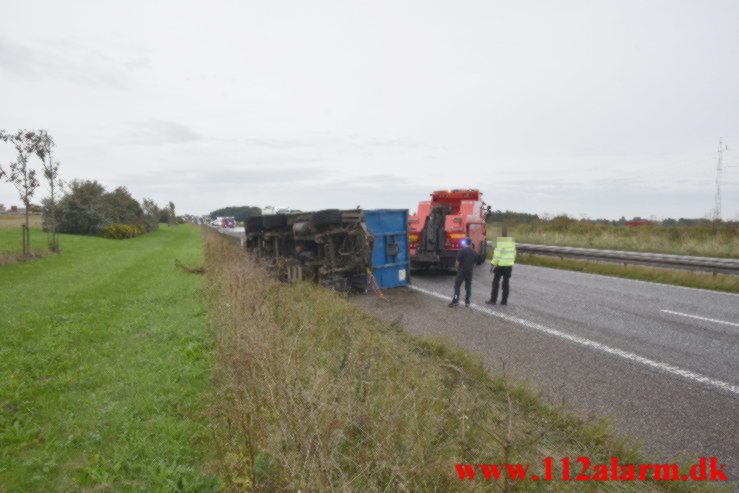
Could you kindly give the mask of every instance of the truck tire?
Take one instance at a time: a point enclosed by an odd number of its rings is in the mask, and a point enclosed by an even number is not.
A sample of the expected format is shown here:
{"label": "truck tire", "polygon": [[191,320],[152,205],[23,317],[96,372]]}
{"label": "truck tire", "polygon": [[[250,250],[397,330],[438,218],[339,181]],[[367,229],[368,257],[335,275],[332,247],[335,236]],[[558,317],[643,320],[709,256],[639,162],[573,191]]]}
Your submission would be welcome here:
{"label": "truck tire", "polygon": [[249,233],[253,233],[258,232],[263,230],[262,216],[247,216],[245,219],[245,231]]}
{"label": "truck tire", "polygon": [[261,216],[264,229],[271,230],[278,229],[287,226],[287,216],[284,214],[275,214],[273,215],[265,215]]}
{"label": "truck tire", "polygon": [[477,265],[481,265],[485,260],[486,258],[487,248],[487,244],[486,240],[483,240],[480,244],[479,250],[480,252],[478,256],[477,263]]}
{"label": "truck tire", "polygon": [[314,213],[311,218],[311,224],[315,226],[319,226],[336,225],[341,224],[342,220],[342,215],[340,210],[336,209],[328,209],[326,210],[322,210]]}

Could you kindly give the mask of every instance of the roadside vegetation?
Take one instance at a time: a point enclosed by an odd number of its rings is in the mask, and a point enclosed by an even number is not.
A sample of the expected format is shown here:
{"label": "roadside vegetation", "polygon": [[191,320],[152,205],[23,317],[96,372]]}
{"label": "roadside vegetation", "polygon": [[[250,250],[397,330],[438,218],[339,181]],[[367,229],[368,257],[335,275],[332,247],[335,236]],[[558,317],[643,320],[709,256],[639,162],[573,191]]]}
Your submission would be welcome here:
{"label": "roadside vegetation", "polygon": [[[739,222],[713,222],[706,220],[697,220],[690,222],[665,221],[661,224],[634,226],[603,221],[577,220],[563,215],[547,220],[533,218],[528,223],[509,224],[508,233],[520,243],[524,243],[591,248],[701,256],[739,258]],[[499,232],[502,223],[493,223],[488,225],[490,237],[496,236]]]}
{"label": "roadside vegetation", "polygon": [[[609,426],[600,419],[579,417],[544,402],[540,397],[501,374],[491,375],[478,358],[439,340],[414,338],[395,325],[381,322],[348,303],[341,295],[306,282],[287,284],[275,282],[267,271],[250,260],[236,242],[205,227],[206,290],[217,348],[215,402],[211,415],[218,450],[222,486],[226,491],[477,491],[487,488],[509,491],[553,490],[560,491],[684,491],[688,485],[682,482],[561,482],[460,480],[455,464],[532,464],[530,472],[542,474],[542,458],[587,456],[596,464],[618,456],[622,462],[651,463],[639,451],[613,435]],[[706,485],[690,485],[702,490]]]}
{"label": "roadside vegetation", "polygon": [[[92,180],[73,180],[68,186],[66,192],[60,200],[53,211],[46,207],[45,212],[45,223],[55,223],[59,232],[64,233],[94,235],[102,235],[109,238],[120,239],[129,238],[157,230],[162,216],[162,210],[151,200],[145,199],[140,203],[134,199],[125,187],[118,187],[108,192],[99,182]],[[165,209],[163,222],[171,223],[170,211],[174,212],[174,204],[170,203],[172,207]]]}
{"label": "roadside vegetation", "polygon": [[716,274],[650,267],[635,265],[624,265],[613,263],[584,261],[575,259],[562,259],[554,257],[525,254],[518,254],[516,262],[521,264],[577,271],[668,284],[697,288],[739,293],[739,276],[728,274]]}
{"label": "roadside vegetation", "polygon": [[[66,253],[28,262],[0,267],[0,362],[0,491],[212,491],[218,488],[218,478],[207,469],[213,447],[204,411],[211,382],[209,359],[212,345],[201,288],[202,277],[175,268],[175,258],[190,266],[202,263],[201,233],[193,226],[178,226],[122,242],[87,236],[59,235]],[[39,230],[31,230],[31,244],[45,242],[45,235]],[[0,249],[6,247],[10,230],[0,230]],[[18,234],[12,242],[21,244]]]}

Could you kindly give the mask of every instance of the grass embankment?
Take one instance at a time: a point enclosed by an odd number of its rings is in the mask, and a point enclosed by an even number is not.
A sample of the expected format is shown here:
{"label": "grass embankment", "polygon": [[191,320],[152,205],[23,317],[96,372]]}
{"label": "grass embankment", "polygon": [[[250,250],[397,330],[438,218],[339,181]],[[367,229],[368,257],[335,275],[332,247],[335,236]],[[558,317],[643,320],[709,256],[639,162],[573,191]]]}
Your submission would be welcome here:
{"label": "grass embankment", "polygon": [[[477,358],[433,340],[413,338],[399,328],[362,313],[338,294],[307,283],[279,284],[247,258],[237,244],[206,228],[206,276],[220,363],[216,371],[218,403],[213,413],[225,489],[252,488],[275,491],[470,491],[492,486],[483,480],[461,481],[454,464],[532,464],[529,473],[542,475],[542,459],[587,456],[595,464],[618,456],[622,463],[650,463],[610,433],[603,421],[582,419],[544,403],[539,397],[499,376],[491,376]],[[685,490],[685,482],[554,482],[529,480],[518,484],[517,491],[534,490],[579,491],[642,491]],[[496,484],[499,488],[516,486],[503,479]]]}
{"label": "grass embankment", "polygon": [[516,262],[521,264],[538,266],[598,274],[675,285],[697,288],[739,293],[739,275],[719,274],[715,275],[708,273],[656,268],[644,266],[630,265],[625,266],[620,264],[600,262],[594,262],[526,254],[518,254]]}
{"label": "grass embankment", "polygon": [[[551,221],[542,221],[508,227],[509,234],[515,237],[517,242],[524,243],[590,248],[700,256],[739,258],[739,229],[735,223],[722,223],[715,226],[710,225],[678,226],[643,226],[633,227],[578,221],[566,218],[557,218]],[[495,236],[496,224],[488,225],[491,238]]]}
{"label": "grass embankment", "polygon": [[[190,265],[202,261],[201,233],[194,227],[178,226],[124,241],[65,235],[61,237],[64,254],[0,268],[0,491],[206,491],[217,486],[217,480],[202,469],[212,449],[203,412],[206,406],[205,393],[210,383],[209,354],[211,344],[201,297],[201,278],[174,268],[175,257]],[[12,230],[0,230],[1,242]],[[44,234],[34,230],[32,240]]]}

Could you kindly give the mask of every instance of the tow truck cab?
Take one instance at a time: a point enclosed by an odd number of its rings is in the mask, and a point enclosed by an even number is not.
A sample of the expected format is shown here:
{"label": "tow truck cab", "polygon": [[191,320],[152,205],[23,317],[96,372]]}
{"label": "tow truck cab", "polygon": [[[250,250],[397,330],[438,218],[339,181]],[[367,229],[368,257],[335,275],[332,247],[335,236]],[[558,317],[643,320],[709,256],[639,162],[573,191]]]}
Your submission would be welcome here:
{"label": "tow truck cab", "polygon": [[469,237],[475,250],[478,254],[478,266],[485,259],[487,248],[485,214],[482,193],[476,189],[455,189],[451,190],[437,190],[432,193],[430,201],[419,202],[417,214],[409,216],[409,239],[412,268],[421,268],[438,267],[444,269],[453,269],[457,251],[464,246],[465,238]]}

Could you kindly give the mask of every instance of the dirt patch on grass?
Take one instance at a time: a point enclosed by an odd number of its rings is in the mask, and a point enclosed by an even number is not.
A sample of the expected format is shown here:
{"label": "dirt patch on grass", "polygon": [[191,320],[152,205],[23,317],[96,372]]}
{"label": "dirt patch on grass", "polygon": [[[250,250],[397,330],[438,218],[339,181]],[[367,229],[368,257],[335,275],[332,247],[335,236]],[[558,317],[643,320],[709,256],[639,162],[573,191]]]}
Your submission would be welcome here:
{"label": "dirt patch on grass", "polygon": [[25,257],[20,253],[14,253],[0,252],[0,266],[15,264],[21,262],[23,262],[35,260],[53,255],[55,253],[48,250],[32,250],[29,255]]}

